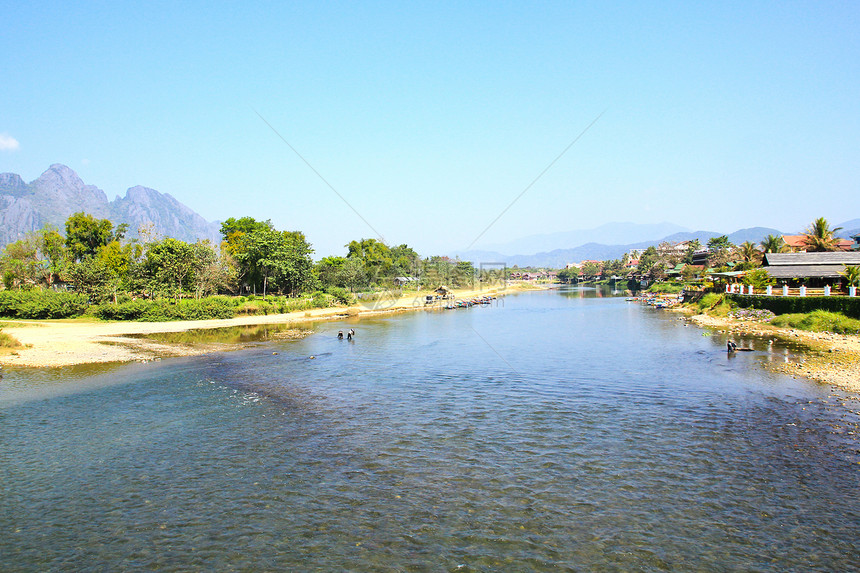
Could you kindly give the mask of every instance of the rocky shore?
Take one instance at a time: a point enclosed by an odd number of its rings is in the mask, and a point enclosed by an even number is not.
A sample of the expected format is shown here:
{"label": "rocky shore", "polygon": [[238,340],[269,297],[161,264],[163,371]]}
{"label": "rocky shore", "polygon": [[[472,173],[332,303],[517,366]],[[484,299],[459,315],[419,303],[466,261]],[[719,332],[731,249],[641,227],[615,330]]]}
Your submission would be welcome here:
{"label": "rocky shore", "polygon": [[778,362],[768,363],[768,369],[793,376],[800,376],[815,380],[854,392],[860,392],[860,336],[813,332],[794,329],[779,328],[763,322],[749,321],[699,314],[688,317],[695,324],[737,335],[776,338],[798,344],[804,348],[804,357],[802,361],[794,362]]}

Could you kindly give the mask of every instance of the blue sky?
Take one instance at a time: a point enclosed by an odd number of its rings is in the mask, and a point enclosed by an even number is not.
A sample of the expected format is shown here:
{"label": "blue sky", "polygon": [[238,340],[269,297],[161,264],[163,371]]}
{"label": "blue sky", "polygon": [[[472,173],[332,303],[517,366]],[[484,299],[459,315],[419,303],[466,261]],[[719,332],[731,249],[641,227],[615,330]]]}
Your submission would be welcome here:
{"label": "blue sky", "polygon": [[[32,181],[52,163],[65,163],[112,198],[138,183],[170,194],[211,220],[248,215],[306,234],[320,255],[345,254],[345,242],[376,235],[361,216],[390,244],[407,243],[425,255],[464,249],[601,113],[600,119],[482,235],[475,248],[533,234],[588,228],[611,221],[674,222],[690,228],[729,232],[758,224],[795,232],[820,215],[834,222],[860,217],[860,4],[853,2],[644,3],[640,2],[356,3],[324,2],[258,3],[33,3],[5,1],[0,49],[4,86],[0,93],[0,168]],[[288,147],[257,113],[309,162],[325,182]]]}

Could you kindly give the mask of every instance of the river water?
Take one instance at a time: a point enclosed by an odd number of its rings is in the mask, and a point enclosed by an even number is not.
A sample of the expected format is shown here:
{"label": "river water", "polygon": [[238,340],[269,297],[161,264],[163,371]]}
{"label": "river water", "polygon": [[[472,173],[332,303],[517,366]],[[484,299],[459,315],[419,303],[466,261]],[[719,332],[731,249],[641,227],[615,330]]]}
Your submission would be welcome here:
{"label": "river water", "polygon": [[[317,324],[315,333],[301,340],[261,342],[246,350],[145,364],[7,373],[0,385],[0,567],[4,571],[119,571],[123,570],[302,571],[848,571],[860,568],[860,453],[857,396],[765,371],[758,361],[791,359],[791,350],[757,341],[759,351],[728,358],[722,335],[686,325],[676,315],[584,290],[511,295],[488,307],[402,314],[382,319]],[[336,340],[337,329],[356,327],[355,341]]]}

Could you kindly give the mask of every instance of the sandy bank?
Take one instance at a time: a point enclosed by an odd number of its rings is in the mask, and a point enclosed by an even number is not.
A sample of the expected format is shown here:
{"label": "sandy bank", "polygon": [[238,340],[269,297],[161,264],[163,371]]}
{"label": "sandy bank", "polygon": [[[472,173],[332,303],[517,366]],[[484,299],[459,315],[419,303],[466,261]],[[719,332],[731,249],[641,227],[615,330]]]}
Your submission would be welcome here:
{"label": "sandy bank", "polygon": [[[197,329],[208,329],[267,324],[297,324],[323,320],[333,320],[358,317],[365,317],[430,308],[424,305],[426,292],[383,297],[376,301],[359,303],[350,307],[339,307],[295,312],[286,314],[245,316],[227,319],[161,322],[82,322],[2,320],[6,325],[2,331],[17,339],[24,347],[8,353],[0,354],[0,364],[28,367],[53,367],[92,363],[121,362],[147,360],[158,357],[195,355],[235,348],[237,346],[212,344],[206,345],[166,344],[132,336],[160,333],[180,332]],[[500,295],[505,291],[464,290],[455,292],[457,298],[466,299],[489,294]]]}
{"label": "sandy bank", "polygon": [[818,333],[792,329],[779,328],[769,324],[703,315],[695,315],[689,319],[696,324],[739,335],[747,335],[776,338],[801,344],[808,349],[802,363],[769,363],[767,367],[774,371],[794,376],[801,376],[855,392],[860,392],[860,337],[827,333]]}

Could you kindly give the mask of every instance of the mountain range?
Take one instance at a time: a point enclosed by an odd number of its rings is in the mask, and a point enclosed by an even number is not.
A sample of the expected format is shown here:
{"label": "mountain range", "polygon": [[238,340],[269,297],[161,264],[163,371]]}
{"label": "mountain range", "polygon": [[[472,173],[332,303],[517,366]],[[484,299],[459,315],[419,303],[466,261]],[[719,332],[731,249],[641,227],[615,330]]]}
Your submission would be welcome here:
{"label": "mountain range", "polygon": [[[217,244],[220,240],[220,223],[208,221],[170,195],[142,186],[130,187],[124,196],[109,201],[105,192],[93,185],[86,185],[71,168],[61,164],[53,164],[33,182],[25,183],[19,175],[12,173],[0,173],[0,248],[48,224],[56,225],[62,232],[66,220],[72,213],[84,211],[97,217],[110,219],[114,224],[127,223],[129,238],[136,238],[141,227],[150,225],[157,235],[193,242],[199,239],[208,239]],[[731,233],[708,231],[692,231],[673,223],[637,224],[626,222],[612,222],[594,228],[530,236],[482,250],[459,251],[450,254],[473,263],[504,263],[510,266],[560,268],[573,261],[617,259],[633,249],[641,250],[664,241],[673,242],[697,239],[704,245],[711,238],[726,234],[732,243],[737,244],[747,241],[758,243],[768,234],[778,235],[785,234],[777,229],[761,227],[741,229]],[[845,239],[860,232],[860,219],[853,219],[833,226],[843,228],[836,234]]]}
{"label": "mountain range", "polygon": [[104,191],[93,185],[86,185],[70,167],[60,164],[53,164],[33,182],[25,183],[17,173],[0,173],[0,248],[23,237],[26,233],[39,230],[47,224],[55,225],[63,232],[65,220],[73,213],[83,211],[99,218],[109,219],[115,224],[128,223],[128,237],[136,238],[140,227],[151,225],[157,235],[191,242],[201,239],[208,239],[216,243],[220,242],[220,223],[208,221],[170,195],[142,186],[130,187],[124,196],[109,201]]}

